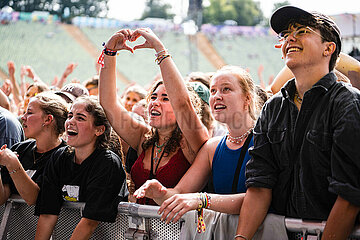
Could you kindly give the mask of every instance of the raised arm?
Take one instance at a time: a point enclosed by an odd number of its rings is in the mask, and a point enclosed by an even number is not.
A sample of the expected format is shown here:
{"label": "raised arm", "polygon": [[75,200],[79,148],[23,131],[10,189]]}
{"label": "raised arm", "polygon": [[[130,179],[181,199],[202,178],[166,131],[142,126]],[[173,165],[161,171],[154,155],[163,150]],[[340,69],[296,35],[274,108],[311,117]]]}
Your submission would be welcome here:
{"label": "raised arm", "polygon": [[[168,96],[169,96],[170,102],[175,114],[177,122],[181,130],[184,137],[191,147],[193,152],[197,153],[204,142],[208,140],[209,136],[208,130],[205,127],[196,113],[191,101],[187,88],[183,79],[174,62],[170,56],[161,61],[159,64],[162,76]],[[132,36],[132,40],[133,40],[142,35],[146,41],[142,44],[134,47],[134,50],[145,48],[152,48],[160,55],[165,55],[169,54],[160,39],[148,28],[135,30]]]}
{"label": "raised arm", "polygon": [[14,62],[10,61],[7,64],[8,68],[10,81],[11,81],[13,86],[12,91],[15,103],[17,105],[23,100],[21,95],[20,92],[20,88],[15,78],[15,66]]}
{"label": "raised arm", "polygon": [[59,81],[56,82],[56,87],[60,89],[61,89],[66,81],[68,76],[72,73],[77,66],[79,64],[73,63],[69,63],[65,70],[64,71]]}
{"label": "raised arm", "polygon": [[[104,109],[108,119],[112,126],[119,136],[123,139],[133,148],[137,150],[141,142],[145,133],[149,130],[146,125],[132,117],[129,113],[117,100],[116,85],[116,56],[109,56],[104,53],[104,66],[100,69],[99,86],[99,95],[100,103]],[[118,51],[124,49],[132,52],[132,49],[127,46],[125,42],[131,37],[131,30],[120,30],[112,36],[105,45],[107,49]]]}

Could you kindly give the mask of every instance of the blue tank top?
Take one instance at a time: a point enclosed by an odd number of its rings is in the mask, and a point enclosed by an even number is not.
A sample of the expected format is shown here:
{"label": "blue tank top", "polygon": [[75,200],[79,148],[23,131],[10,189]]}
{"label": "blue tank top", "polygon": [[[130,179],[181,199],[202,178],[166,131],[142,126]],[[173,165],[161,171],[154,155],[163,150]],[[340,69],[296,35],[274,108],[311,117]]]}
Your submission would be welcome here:
{"label": "blue tank top", "polygon": [[[224,136],[221,140],[216,149],[213,160],[212,164],[212,168],[213,182],[215,193],[222,194],[228,194],[232,193],[232,186],[235,173],[242,148],[234,150],[227,148],[226,142],[227,136]],[[247,151],[243,162],[240,170],[239,179],[237,187],[237,193],[242,193],[246,192],[245,181],[245,170],[246,164],[250,158],[249,152]],[[249,148],[253,146],[253,137],[249,144]]]}

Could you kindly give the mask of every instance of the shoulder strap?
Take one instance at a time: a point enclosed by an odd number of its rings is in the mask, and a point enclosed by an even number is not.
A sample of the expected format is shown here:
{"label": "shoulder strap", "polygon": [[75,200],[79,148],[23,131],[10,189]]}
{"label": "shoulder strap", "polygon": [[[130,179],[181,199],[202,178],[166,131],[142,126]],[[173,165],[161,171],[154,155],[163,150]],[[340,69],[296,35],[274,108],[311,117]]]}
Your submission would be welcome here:
{"label": "shoulder strap", "polygon": [[237,167],[235,172],[232,187],[232,193],[237,193],[237,189],[239,178],[241,168],[247,151],[248,151],[248,147],[252,138],[252,131],[248,136],[246,140],[241,149],[240,155],[238,161]]}

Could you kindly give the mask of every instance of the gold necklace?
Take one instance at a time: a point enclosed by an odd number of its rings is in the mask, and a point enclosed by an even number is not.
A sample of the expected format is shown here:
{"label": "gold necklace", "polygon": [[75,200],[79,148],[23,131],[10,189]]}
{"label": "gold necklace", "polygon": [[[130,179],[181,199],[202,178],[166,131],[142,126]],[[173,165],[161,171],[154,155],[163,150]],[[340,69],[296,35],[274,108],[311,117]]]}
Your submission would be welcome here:
{"label": "gold necklace", "polygon": [[42,160],[42,158],[45,154],[47,152],[41,153],[37,153],[39,155],[37,158],[36,155],[36,151],[34,148],[33,152],[33,156],[34,164],[36,164],[41,158]]}
{"label": "gold necklace", "polygon": [[303,98],[300,97],[297,90],[296,89],[295,96],[295,101],[297,101],[301,106],[303,99]]}
{"label": "gold necklace", "polygon": [[243,140],[247,138],[250,133],[252,132],[253,128],[252,126],[251,128],[242,135],[238,137],[233,137],[229,134],[231,133],[228,133],[227,138],[229,141],[229,142],[237,144],[240,144]]}

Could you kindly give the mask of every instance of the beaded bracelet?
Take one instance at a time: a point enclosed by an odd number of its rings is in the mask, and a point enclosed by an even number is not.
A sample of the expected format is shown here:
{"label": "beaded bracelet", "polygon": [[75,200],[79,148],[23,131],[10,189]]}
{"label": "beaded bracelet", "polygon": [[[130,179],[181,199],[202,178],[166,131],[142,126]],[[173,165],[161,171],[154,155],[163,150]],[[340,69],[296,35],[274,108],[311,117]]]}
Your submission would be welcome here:
{"label": "beaded bracelet", "polygon": [[206,227],[203,216],[203,209],[205,208],[209,208],[210,206],[210,201],[211,197],[206,193],[199,193],[199,198],[200,202],[198,207],[197,210],[198,216],[197,229],[198,233],[200,233],[205,232],[206,228]]}
{"label": "beaded bracelet", "polygon": [[163,60],[169,57],[171,57],[171,55],[169,54],[163,54],[165,55],[161,55],[156,58],[155,61],[159,66]]}
{"label": "beaded bracelet", "polygon": [[160,51],[156,53],[155,52],[155,57],[158,58],[159,57],[161,53],[163,53],[167,52],[167,49],[164,49]]}
{"label": "beaded bracelet", "polygon": [[20,165],[19,167],[9,172],[9,175],[11,175],[19,171],[19,169],[20,171],[22,167]]}

